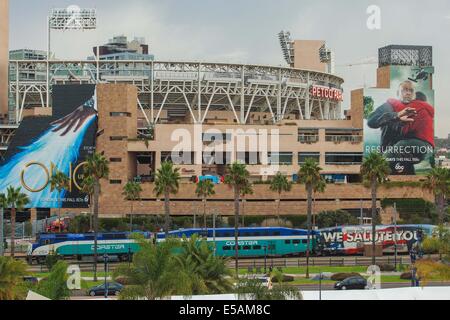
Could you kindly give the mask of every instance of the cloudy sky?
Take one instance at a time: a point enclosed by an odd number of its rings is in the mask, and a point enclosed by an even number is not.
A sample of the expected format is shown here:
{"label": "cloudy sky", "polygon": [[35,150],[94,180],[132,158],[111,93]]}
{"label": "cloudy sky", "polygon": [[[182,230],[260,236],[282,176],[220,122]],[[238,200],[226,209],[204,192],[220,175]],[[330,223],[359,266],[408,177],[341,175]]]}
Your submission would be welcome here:
{"label": "cloudy sky", "polygon": [[[58,58],[84,58],[92,54],[92,46],[105,43],[111,36],[124,34],[130,37],[144,37],[158,60],[171,60],[246,63],[270,65],[284,65],[277,37],[278,31],[289,30],[295,39],[324,39],[336,52],[336,72],[345,79],[345,106],[350,106],[349,92],[355,88],[375,86],[377,64],[347,66],[377,56],[378,48],[390,44],[433,45],[436,72],[434,82],[436,93],[437,125],[436,135],[446,138],[450,125],[450,43],[447,38],[450,31],[450,0],[423,1],[419,0],[357,0],[229,0],[225,1],[205,0],[166,0],[162,1],[144,0],[44,0],[35,1],[23,0],[10,0],[10,49],[28,48],[45,50],[46,46],[46,18],[51,8],[64,8],[70,5],[98,9],[98,29],[94,31],[57,33],[52,34],[52,49]],[[369,30],[366,25],[368,17],[366,11],[369,5],[378,5],[381,10],[381,30]]]}

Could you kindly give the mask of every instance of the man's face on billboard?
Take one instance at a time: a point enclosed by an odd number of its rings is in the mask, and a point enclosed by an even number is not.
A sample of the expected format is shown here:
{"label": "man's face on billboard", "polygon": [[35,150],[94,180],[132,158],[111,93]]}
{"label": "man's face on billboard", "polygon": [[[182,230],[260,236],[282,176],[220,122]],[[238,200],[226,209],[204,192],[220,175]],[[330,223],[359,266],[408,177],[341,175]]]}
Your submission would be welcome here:
{"label": "man's face on billboard", "polygon": [[400,100],[405,103],[409,103],[414,99],[415,95],[415,90],[414,86],[411,82],[407,81],[400,85],[399,92]]}

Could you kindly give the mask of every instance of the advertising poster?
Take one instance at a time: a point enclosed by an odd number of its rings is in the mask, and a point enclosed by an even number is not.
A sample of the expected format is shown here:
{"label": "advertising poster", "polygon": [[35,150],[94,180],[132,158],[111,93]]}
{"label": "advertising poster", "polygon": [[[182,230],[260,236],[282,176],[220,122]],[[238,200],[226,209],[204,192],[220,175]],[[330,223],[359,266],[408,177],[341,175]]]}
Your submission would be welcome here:
{"label": "advertising poster", "polygon": [[434,124],[435,120],[434,99],[434,91],[432,87],[432,80],[433,68],[423,68],[407,66],[391,66],[391,89],[368,88],[364,90],[364,128],[365,156],[372,152],[377,152],[383,154],[389,162],[392,175],[415,175],[426,174],[432,167],[434,156]]}
{"label": "advertising poster", "polygon": [[[82,172],[83,174],[82,164],[86,157],[95,151],[95,143],[97,110],[95,85],[65,85],[53,87],[53,115],[49,117],[28,117],[23,119],[8,149],[5,159],[0,165],[0,193],[6,193],[6,189],[10,186],[21,188],[21,192],[27,194],[31,202],[25,208],[87,208],[89,204],[89,197],[80,191]],[[62,172],[68,176],[71,182],[69,190],[58,191],[51,188],[50,180],[53,174],[58,171]]]}

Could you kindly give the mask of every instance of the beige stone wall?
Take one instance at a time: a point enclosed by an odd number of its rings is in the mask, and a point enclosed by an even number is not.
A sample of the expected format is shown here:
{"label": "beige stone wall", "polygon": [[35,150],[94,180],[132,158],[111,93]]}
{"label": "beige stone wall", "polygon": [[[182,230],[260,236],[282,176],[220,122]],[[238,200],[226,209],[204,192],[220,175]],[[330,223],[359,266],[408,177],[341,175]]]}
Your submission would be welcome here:
{"label": "beige stone wall", "polygon": [[391,77],[390,70],[390,66],[383,66],[385,67],[378,68],[377,71],[377,88],[390,88],[390,81]]}
{"label": "beige stone wall", "polygon": [[294,40],[294,68],[299,69],[309,70],[323,72],[327,72],[327,64],[320,62],[319,55],[319,50],[325,43],[325,41],[317,40]]}
{"label": "beige stone wall", "polygon": [[6,118],[8,113],[8,76],[9,46],[9,5],[8,0],[0,0],[0,119]]}

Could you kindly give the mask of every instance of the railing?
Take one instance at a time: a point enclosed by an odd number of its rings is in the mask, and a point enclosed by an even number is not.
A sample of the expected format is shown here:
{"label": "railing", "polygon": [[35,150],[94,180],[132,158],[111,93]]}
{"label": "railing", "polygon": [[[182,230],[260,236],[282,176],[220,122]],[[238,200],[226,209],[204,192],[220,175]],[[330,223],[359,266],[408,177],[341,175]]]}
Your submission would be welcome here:
{"label": "railing", "polygon": [[318,143],[319,141],[319,135],[299,135],[298,140],[301,143]]}
{"label": "railing", "polygon": [[[306,258],[300,258],[296,259],[290,258],[272,258],[268,257],[266,262],[262,259],[247,260],[239,259],[239,267],[247,269],[255,269],[267,267],[283,268],[302,267],[306,266]],[[370,266],[372,263],[372,257],[365,257],[357,256],[355,257],[339,257],[319,258],[313,257],[309,259],[309,266],[315,266]],[[384,257],[376,257],[376,264],[385,264],[394,265],[395,261],[395,256],[386,256]],[[397,265],[410,265],[410,260],[409,256],[397,256]],[[234,265],[234,259],[228,263],[230,267]]]}
{"label": "railing", "polygon": [[335,135],[326,135],[326,142],[331,142],[340,143],[344,142],[359,143],[363,141],[363,137],[361,136],[355,136],[351,135],[347,136]]}

